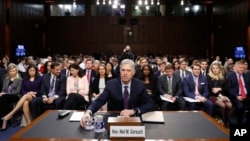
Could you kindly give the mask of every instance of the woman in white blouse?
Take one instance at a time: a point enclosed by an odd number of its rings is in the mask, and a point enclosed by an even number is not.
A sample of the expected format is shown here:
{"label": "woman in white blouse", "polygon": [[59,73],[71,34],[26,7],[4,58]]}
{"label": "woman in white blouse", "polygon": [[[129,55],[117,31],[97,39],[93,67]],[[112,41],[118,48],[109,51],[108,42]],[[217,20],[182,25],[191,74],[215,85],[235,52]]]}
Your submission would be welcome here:
{"label": "woman in white blouse", "polygon": [[67,94],[66,101],[64,105],[64,109],[73,110],[77,109],[77,107],[81,105],[88,104],[89,102],[89,95],[88,97],[89,89],[89,83],[85,75],[84,77],[82,71],[78,64],[71,64],[69,67],[70,72],[71,76],[67,77],[67,86],[66,90]]}

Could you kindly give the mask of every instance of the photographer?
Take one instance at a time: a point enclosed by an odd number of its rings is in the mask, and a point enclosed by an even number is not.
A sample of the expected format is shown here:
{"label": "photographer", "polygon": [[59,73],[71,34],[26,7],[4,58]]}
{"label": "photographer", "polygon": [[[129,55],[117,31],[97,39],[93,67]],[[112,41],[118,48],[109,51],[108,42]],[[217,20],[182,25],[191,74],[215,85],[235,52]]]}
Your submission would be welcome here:
{"label": "photographer", "polygon": [[134,60],[134,54],[132,53],[129,45],[126,45],[126,46],[123,51],[121,55],[121,61],[124,59],[129,59]]}

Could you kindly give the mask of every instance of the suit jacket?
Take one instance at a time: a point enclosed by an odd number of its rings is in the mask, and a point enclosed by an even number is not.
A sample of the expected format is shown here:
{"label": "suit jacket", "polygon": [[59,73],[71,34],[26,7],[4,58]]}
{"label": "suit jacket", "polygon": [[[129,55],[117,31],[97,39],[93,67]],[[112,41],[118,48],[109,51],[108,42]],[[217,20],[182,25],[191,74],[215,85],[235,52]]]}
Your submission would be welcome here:
{"label": "suit jacket", "polygon": [[[183,92],[182,85],[182,81],[180,77],[178,75],[174,74],[172,78],[172,90],[173,96],[182,96]],[[167,75],[163,74],[165,75],[160,76],[158,79],[157,84],[158,90],[161,96],[162,95],[167,94],[168,90],[168,84]]]}
{"label": "suit jacket", "polygon": [[22,82],[21,92],[20,92],[22,95],[27,93],[31,91],[36,92],[37,92],[37,94],[38,96],[40,92],[41,82],[41,78],[43,77],[39,76],[37,77],[36,77],[34,81],[31,81],[27,78],[23,79]]}
{"label": "suit jacket", "polygon": [[[124,109],[124,99],[123,99],[121,79],[120,78],[116,78],[107,82],[106,86],[103,92],[88,108],[88,110],[90,110],[94,113],[103,105],[107,102],[108,102],[108,110],[119,111],[120,111]],[[154,110],[156,106],[151,98],[148,94],[145,87],[144,83],[140,80],[133,78],[132,77],[131,84],[130,94],[129,103],[129,109],[139,108],[140,113],[143,113]]]}
{"label": "suit jacket", "polygon": [[66,76],[67,76],[66,72],[68,71],[66,69],[62,69],[64,70],[61,70],[61,73]]}
{"label": "suit jacket", "polygon": [[119,63],[115,69],[113,69],[115,74],[117,75],[115,76],[119,76],[120,74],[120,66]]}
{"label": "suit jacket", "polygon": [[[90,88],[96,75],[96,72],[95,71],[91,69],[90,83],[89,86],[90,84]],[[83,75],[86,75],[86,70],[85,68],[83,71]],[[86,77],[87,77],[88,76],[86,76]]]}
{"label": "suit jacket", "polygon": [[[192,74],[188,76],[183,79],[183,89],[185,96],[195,99],[196,94],[195,93],[195,84],[194,79]],[[208,88],[208,84],[206,78],[206,77],[200,75],[198,79],[198,90],[201,96],[208,98],[209,94]]]}
{"label": "suit jacket", "polygon": [[[182,78],[183,81],[183,79],[181,75],[181,70],[180,69],[174,72],[174,74],[175,74]],[[185,74],[186,76],[185,77],[189,76],[190,74],[191,76],[191,72],[187,70],[185,70]]]}
{"label": "suit jacket", "polygon": [[[99,94],[100,93],[99,88],[99,84],[100,78],[98,74],[93,81],[90,93],[92,96],[92,92],[93,93]],[[104,78],[105,80],[105,86],[107,82],[107,81],[111,79],[111,78],[106,77]]]}
{"label": "suit jacket", "polygon": [[[58,95],[59,97],[67,95],[66,94],[66,76],[62,74],[58,74],[60,75],[56,77],[55,88],[55,95]],[[40,93],[41,93],[40,96],[47,95],[45,96],[50,97],[48,96],[50,89],[50,83],[51,73],[47,73],[42,76],[41,88]]]}
{"label": "suit jacket", "polygon": [[[9,94],[20,94],[20,92],[22,84],[22,78],[19,77],[19,78],[14,79],[14,81],[12,85],[12,89],[11,93],[8,93]],[[7,93],[7,90],[7,89],[9,85],[10,80],[9,77],[6,77],[4,80],[2,90],[1,92],[3,93]]]}
{"label": "suit jacket", "polygon": [[[226,85],[226,81],[225,79],[221,80],[212,80],[212,79],[211,77],[207,75],[207,79],[209,91],[211,96],[218,96],[219,93],[224,94],[222,95],[226,95],[226,90],[227,92],[226,88],[227,89]],[[216,94],[212,92],[212,88],[220,88],[223,90],[221,91],[217,93]]]}
{"label": "suit jacket", "polygon": [[[237,96],[239,96],[239,85],[237,75],[235,71],[231,72],[226,75],[227,87],[228,92],[230,97],[236,99]],[[247,97],[250,93],[249,92],[249,79],[248,75],[250,74],[247,74],[243,73],[242,75],[244,80],[246,91],[247,89]]]}

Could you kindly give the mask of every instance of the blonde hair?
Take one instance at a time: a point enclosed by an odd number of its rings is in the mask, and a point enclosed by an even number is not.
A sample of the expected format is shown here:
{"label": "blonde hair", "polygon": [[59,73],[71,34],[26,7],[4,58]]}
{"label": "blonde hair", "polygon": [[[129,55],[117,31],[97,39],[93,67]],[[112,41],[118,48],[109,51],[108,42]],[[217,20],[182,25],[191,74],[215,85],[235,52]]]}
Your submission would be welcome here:
{"label": "blonde hair", "polygon": [[14,63],[10,63],[7,68],[7,75],[10,79],[9,71],[12,69],[15,69],[16,71],[16,75],[14,76],[15,80],[17,78],[19,78],[18,70],[16,65]]}
{"label": "blonde hair", "polygon": [[[224,80],[224,75],[223,77],[224,71],[223,73],[222,65],[219,63],[215,62],[211,64],[209,70],[208,76],[209,76],[214,80]],[[215,75],[212,71],[212,67],[214,66],[218,66],[219,70],[219,74],[217,75]]]}

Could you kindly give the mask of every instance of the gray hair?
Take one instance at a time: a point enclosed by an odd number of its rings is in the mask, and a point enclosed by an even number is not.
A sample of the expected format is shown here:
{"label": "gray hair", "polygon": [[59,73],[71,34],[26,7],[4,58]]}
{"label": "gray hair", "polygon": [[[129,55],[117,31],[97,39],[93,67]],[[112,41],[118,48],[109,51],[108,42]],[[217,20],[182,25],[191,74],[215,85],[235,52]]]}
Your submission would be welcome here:
{"label": "gray hair", "polygon": [[125,65],[123,64],[127,64],[131,65],[132,69],[135,70],[135,64],[133,60],[129,59],[123,59],[121,63],[120,62],[120,66]]}

